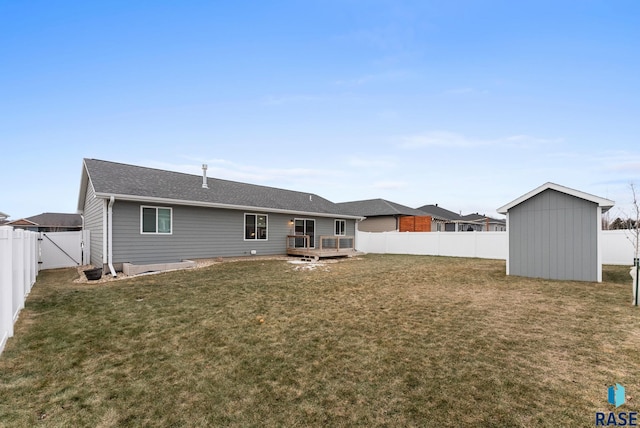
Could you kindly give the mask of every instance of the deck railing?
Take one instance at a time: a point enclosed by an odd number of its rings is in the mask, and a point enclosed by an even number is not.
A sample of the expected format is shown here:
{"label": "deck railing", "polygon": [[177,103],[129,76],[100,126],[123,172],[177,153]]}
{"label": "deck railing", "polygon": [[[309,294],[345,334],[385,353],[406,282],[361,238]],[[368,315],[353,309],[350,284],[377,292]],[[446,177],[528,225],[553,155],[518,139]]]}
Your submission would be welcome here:
{"label": "deck railing", "polygon": [[286,245],[287,249],[309,249],[310,239],[310,235],[287,235],[287,243]]}
{"label": "deck railing", "polygon": [[316,248],[310,248],[310,235],[287,235],[287,250],[292,249],[299,249],[316,250],[321,252],[332,251],[340,252],[341,251],[354,250],[355,240],[355,236],[319,236],[319,246]]}
{"label": "deck railing", "polygon": [[355,236],[321,236],[319,240],[319,251],[334,250],[338,251],[343,250],[354,250]]}

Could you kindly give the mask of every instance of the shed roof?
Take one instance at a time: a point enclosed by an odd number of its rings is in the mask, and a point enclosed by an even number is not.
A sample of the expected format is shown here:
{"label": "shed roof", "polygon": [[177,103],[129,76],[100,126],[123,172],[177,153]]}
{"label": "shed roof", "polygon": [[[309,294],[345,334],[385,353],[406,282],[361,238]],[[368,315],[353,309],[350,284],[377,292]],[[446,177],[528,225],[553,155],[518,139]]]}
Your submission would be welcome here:
{"label": "shed roof", "polygon": [[93,159],[84,159],[83,170],[78,206],[81,211],[84,207],[84,195],[90,182],[97,197],[106,198],[113,196],[118,200],[126,200],[161,203],[234,209],[247,209],[296,214],[305,214],[321,216],[339,216],[347,218],[362,218],[350,214],[336,204],[315,194],[213,178],[207,178],[208,189],[202,187],[203,176]]}
{"label": "shed roof", "polygon": [[362,200],[338,203],[337,205],[354,215],[358,215],[367,217],[384,216],[406,215],[411,216],[423,216],[426,214],[419,210],[380,198],[376,199]]}
{"label": "shed roof", "polygon": [[523,195],[509,203],[497,209],[497,212],[501,214],[506,214],[508,210],[533,197],[546,190],[550,189],[595,203],[600,207],[602,207],[602,211],[606,212],[615,205],[615,202],[610,200],[587,193],[567,187],[550,182],[548,182]]}

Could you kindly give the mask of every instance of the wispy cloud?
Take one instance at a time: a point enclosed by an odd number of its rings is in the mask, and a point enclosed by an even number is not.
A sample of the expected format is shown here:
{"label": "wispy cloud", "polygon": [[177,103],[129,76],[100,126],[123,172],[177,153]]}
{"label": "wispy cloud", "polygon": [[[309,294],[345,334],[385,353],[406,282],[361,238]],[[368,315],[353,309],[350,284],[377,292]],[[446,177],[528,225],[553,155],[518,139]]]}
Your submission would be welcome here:
{"label": "wispy cloud", "polygon": [[260,184],[284,185],[295,180],[316,180],[326,178],[327,176],[336,177],[343,175],[341,171],[335,170],[292,167],[293,168],[266,168],[249,164],[242,164],[223,159],[202,159],[188,158],[193,160],[193,163],[188,164],[153,162],[147,162],[146,165],[151,167],[181,172],[198,175],[202,173],[202,164],[208,164],[207,176],[216,178]]}
{"label": "wispy cloud", "polygon": [[390,24],[385,26],[381,26],[366,28],[361,28],[341,35],[335,38],[341,44],[347,43],[368,48],[377,49],[381,51],[403,51],[413,44],[414,36],[414,30],[406,21],[401,24]]}
{"label": "wispy cloud", "polygon": [[397,163],[394,161],[387,158],[384,159],[380,158],[371,158],[353,157],[348,160],[348,165],[352,167],[363,168],[391,168],[396,167]]}
{"label": "wispy cloud", "polygon": [[271,95],[264,97],[261,101],[263,105],[276,106],[287,104],[298,103],[315,102],[323,100],[327,98],[320,96],[312,95],[296,94],[298,95],[282,95],[281,96]]}
{"label": "wispy cloud", "polygon": [[405,70],[392,70],[383,72],[368,74],[351,78],[340,79],[333,82],[334,85],[343,86],[360,86],[373,83],[397,81],[403,80],[408,78],[413,74],[409,71]]}
{"label": "wispy cloud", "polygon": [[401,181],[377,181],[372,184],[372,188],[379,190],[398,190],[403,189],[408,187],[408,183]]}
{"label": "wispy cloud", "polygon": [[489,91],[485,89],[478,89],[470,87],[459,87],[461,88],[456,88],[450,89],[445,91],[445,94],[452,95],[485,95],[489,94]]}
{"label": "wispy cloud", "polygon": [[526,135],[516,135],[491,139],[481,139],[447,131],[431,131],[424,133],[399,137],[399,147],[406,149],[415,149],[429,147],[443,147],[464,148],[487,147],[491,146],[524,148],[556,143],[560,143],[564,140],[560,138],[543,138]]}
{"label": "wispy cloud", "polygon": [[640,175],[640,161],[633,162],[627,162],[615,163],[609,166],[609,170],[620,172],[629,172],[636,173]]}
{"label": "wispy cloud", "polygon": [[411,149],[427,147],[474,147],[484,144],[482,141],[469,138],[459,134],[445,131],[434,131],[430,132],[400,137],[400,147],[407,149]]}
{"label": "wispy cloud", "polygon": [[527,147],[534,147],[546,145],[552,145],[564,143],[564,139],[559,137],[555,138],[547,138],[539,137],[528,135],[520,134],[522,135],[516,135],[510,136],[496,140],[499,144],[500,143],[504,144],[502,145],[522,148]]}

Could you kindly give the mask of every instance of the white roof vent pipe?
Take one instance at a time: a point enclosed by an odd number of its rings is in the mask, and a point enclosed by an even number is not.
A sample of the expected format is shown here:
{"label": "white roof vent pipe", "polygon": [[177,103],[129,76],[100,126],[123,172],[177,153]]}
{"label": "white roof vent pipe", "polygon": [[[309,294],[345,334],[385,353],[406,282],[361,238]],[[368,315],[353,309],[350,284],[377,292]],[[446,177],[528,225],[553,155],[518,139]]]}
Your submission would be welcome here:
{"label": "white roof vent pipe", "polygon": [[204,164],[202,166],[203,173],[203,177],[202,188],[208,188],[206,172],[207,170],[207,166],[208,165]]}

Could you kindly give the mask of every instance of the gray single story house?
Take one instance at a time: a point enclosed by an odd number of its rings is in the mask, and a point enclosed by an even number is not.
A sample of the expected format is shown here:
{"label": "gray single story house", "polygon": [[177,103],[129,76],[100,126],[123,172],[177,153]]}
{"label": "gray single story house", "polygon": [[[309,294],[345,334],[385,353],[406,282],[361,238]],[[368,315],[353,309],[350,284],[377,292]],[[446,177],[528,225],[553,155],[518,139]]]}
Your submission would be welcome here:
{"label": "gray single story house", "polygon": [[472,219],[464,217],[456,213],[441,207],[437,204],[431,204],[427,205],[423,205],[417,209],[432,217],[432,231],[454,232],[469,231],[482,230],[482,223],[477,219]]}
{"label": "gray single story house", "polygon": [[471,229],[475,231],[506,231],[506,219],[498,219],[476,213],[461,216],[462,222],[467,222],[465,226],[467,230]]}
{"label": "gray single story house", "polygon": [[507,275],[513,275],[549,279],[602,282],[602,263],[601,248],[602,214],[614,206],[613,201],[553,183],[548,182],[501,207],[496,211],[507,216],[508,248],[506,271]]}
{"label": "gray single story house", "polygon": [[[183,260],[218,257],[260,255],[287,255],[291,235],[307,235],[309,249],[321,246],[320,236],[355,236],[356,224],[362,217],[350,214],[334,203],[315,194],[281,189],[206,177],[206,165],[201,176],[93,159],[83,159],[78,206],[78,212],[84,216],[84,228],[91,231],[91,265],[107,268],[113,273],[122,269],[122,263],[143,264],[179,262]],[[294,238],[294,245],[306,245],[306,238]]]}

